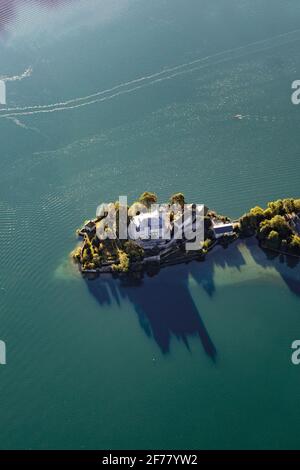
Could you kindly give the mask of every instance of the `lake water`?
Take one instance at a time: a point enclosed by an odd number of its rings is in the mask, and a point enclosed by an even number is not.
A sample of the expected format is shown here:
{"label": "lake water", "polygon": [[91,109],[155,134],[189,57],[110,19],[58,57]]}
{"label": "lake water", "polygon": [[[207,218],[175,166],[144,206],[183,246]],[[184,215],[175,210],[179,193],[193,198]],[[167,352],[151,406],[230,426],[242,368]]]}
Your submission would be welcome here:
{"label": "lake water", "polygon": [[[7,105],[0,110],[1,151],[0,156],[0,337],[7,345],[7,366],[0,366],[0,448],[52,449],[153,448],[167,449],[300,448],[300,368],[291,364],[291,342],[300,337],[300,268],[270,259],[251,241],[213,252],[206,263],[195,263],[166,270],[138,287],[126,286],[110,279],[87,283],[70,264],[68,256],[76,243],[75,230],[85,219],[94,216],[97,205],[126,193],[132,202],[145,190],[156,191],[162,202],[177,190],[185,193],[187,200],[203,204],[235,218],[254,205],[282,197],[299,197],[300,143],[298,134],[300,108],[291,104],[291,82],[300,78],[300,5],[298,1],[236,0],[143,0],[55,1],[1,2],[0,76],[19,77],[27,69],[29,77],[7,81]],[[247,116],[241,121],[231,119],[236,113]]]}

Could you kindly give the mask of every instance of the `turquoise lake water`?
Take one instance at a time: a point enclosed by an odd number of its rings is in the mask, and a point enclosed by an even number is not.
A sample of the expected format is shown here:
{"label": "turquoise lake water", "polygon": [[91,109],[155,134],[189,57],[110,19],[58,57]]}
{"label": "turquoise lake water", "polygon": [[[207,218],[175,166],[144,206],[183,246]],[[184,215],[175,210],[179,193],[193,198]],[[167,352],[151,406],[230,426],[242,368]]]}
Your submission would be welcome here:
{"label": "turquoise lake water", "polygon": [[[162,271],[156,278],[146,278],[140,287],[126,286],[110,279],[86,283],[69,262],[69,253],[76,244],[75,229],[86,219],[94,216],[97,205],[126,193],[132,202],[145,190],[155,191],[162,202],[177,190],[185,193],[187,200],[203,204],[235,218],[254,205],[282,197],[299,197],[300,147],[299,135],[300,107],[291,105],[291,83],[300,78],[300,3],[296,0],[173,0],[75,1],[58,2],[11,2],[9,13],[1,13],[0,68],[1,77],[18,77],[31,67],[28,79],[7,81],[7,106],[0,107],[0,261],[0,338],[7,343],[7,366],[0,366],[0,449],[119,449],[152,448],[167,449],[300,448],[300,368],[291,364],[291,343],[300,337],[300,267],[270,259],[250,240],[212,253],[205,263],[195,263]],[[231,119],[236,113],[246,116],[241,122]]]}

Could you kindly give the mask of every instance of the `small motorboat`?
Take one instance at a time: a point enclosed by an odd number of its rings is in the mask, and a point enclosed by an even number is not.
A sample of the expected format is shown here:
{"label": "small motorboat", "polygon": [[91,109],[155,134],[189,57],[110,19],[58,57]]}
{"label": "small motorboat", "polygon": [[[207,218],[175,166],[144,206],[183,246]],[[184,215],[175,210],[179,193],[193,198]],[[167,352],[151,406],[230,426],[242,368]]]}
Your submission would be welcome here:
{"label": "small motorboat", "polygon": [[233,116],[233,119],[238,120],[242,120],[243,119],[243,115],[239,114],[237,114]]}

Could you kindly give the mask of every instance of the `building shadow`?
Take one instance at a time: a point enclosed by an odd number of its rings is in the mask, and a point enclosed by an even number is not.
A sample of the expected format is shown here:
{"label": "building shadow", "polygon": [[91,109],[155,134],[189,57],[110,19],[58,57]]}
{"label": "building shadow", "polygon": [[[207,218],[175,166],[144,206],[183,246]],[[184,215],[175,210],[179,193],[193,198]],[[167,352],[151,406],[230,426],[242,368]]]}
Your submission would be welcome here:
{"label": "building shadow", "polygon": [[[109,275],[86,281],[89,292],[95,297],[101,306],[108,305],[114,302],[120,305],[124,301],[129,301],[133,306],[138,317],[141,328],[148,337],[155,340],[164,355],[170,352],[171,341],[174,336],[190,351],[189,338],[198,337],[205,353],[214,363],[217,359],[217,349],[208,331],[202,318],[200,309],[195,303],[190,291],[190,278],[212,298],[217,290],[214,280],[216,268],[234,267],[239,270],[247,264],[237,242],[226,247],[218,246],[209,254],[204,262],[195,261],[187,264],[165,268],[151,278],[146,275],[140,281],[115,279]],[[255,239],[251,238],[242,241],[257,264],[265,268],[274,267],[292,292],[300,296],[300,263],[296,258],[284,257],[262,250]]]}
{"label": "building shadow", "polygon": [[96,298],[100,305],[107,305],[113,301],[120,305],[122,301],[127,300],[133,305],[142,329],[147,336],[155,340],[163,354],[169,353],[172,336],[183,342],[189,351],[189,337],[198,337],[201,342],[204,351],[212,361],[216,362],[217,351],[191,295],[189,289],[188,282],[190,271],[190,265],[184,265],[164,269],[152,278],[146,276],[140,281],[128,280],[124,281],[110,277],[86,281],[90,293]]}
{"label": "building shadow", "polygon": [[115,302],[119,305],[125,300],[129,301],[133,306],[138,317],[140,326],[148,337],[155,340],[163,354],[169,353],[172,336],[176,338],[184,344],[189,351],[189,338],[198,337],[205,353],[214,363],[217,358],[217,349],[205,325],[200,312],[190,292],[189,283],[191,276],[199,286],[201,286],[210,297],[214,295],[216,288],[214,282],[214,271],[216,266],[234,266],[239,269],[245,262],[240,252],[232,246],[226,249],[220,247],[208,255],[206,262],[192,262],[187,264],[165,268],[151,278],[146,275],[139,281],[127,279],[122,280],[113,278],[109,275],[92,280],[86,280],[89,291],[101,306]]}

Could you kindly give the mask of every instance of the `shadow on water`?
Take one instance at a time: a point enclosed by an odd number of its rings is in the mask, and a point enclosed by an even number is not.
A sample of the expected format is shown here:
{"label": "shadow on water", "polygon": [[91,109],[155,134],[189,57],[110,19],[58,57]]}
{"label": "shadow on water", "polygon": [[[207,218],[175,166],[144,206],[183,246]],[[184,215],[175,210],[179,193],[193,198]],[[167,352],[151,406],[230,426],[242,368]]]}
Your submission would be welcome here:
{"label": "shadow on water", "polygon": [[189,267],[190,273],[199,286],[203,288],[210,297],[214,296],[216,289],[214,278],[215,268],[220,267],[224,269],[227,267],[233,267],[240,270],[246,263],[242,254],[237,248],[237,244],[233,244],[226,247],[219,246],[213,249],[207,256],[205,262],[201,263],[191,263]]}
{"label": "shadow on water", "polygon": [[86,281],[89,290],[101,305],[109,304],[113,301],[120,305],[122,301],[127,300],[133,305],[138,316],[140,325],[147,336],[154,339],[164,354],[170,351],[171,338],[175,337],[183,342],[188,350],[189,348],[188,337],[198,337],[206,354],[215,362],[217,357],[217,350],[201,317],[201,313],[195,303],[189,289],[189,280],[192,276],[197,284],[202,287],[211,298],[214,294],[216,289],[213,278],[215,265],[240,267],[245,262],[240,252],[232,247],[227,249],[220,248],[223,252],[212,252],[205,263],[194,262],[161,270],[157,275],[151,278],[146,276],[140,281],[121,281],[109,277]]}
{"label": "shadow on water", "polygon": [[182,341],[189,350],[188,336],[198,336],[207,355],[214,361],[216,360],[216,348],[212,341],[190,293],[188,286],[189,271],[186,266],[165,269],[156,276],[152,278],[145,277],[143,280],[126,282],[110,278],[106,279],[98,279],[86,282],[89,290],[101,305],[108,304],[113,300],[120,304],[125,300],[129,300],[138,315],[139,322],[146,335],[154,339],[164,354],[169,353],[171,337],[173,336]]}
{"label": "shadow on water", "polygon": [[[212,298],[217,290],[214,280],[216,267],[233,267],[238,270],[247,265],[238,243],[225,248],[219,246],[212,251],[204,262],[195,262],[161,270],[157,275],[151,278],[145,276],[141,281],[123,281],[115,279],[109,276],[105,279],[102,277],[92,281],[86,280],[88,289],[101,305],[109,304],[113,301],[120,305],[125,300],[129,301],[135,308],[141,327],[147,336],[154,339],[164,354],[170,351],[171,338],[175,337],[183,342],[187,349],[189,349],[189,337],[198,337],[208,357],[215,362],[217,357],[217,349],[205,325],[198,307],[195,303],[190,292],[189,282],[191,278]],[[296,295],[300,296],[300,263],[296,258],[279,256],[262,250],[255,239],[248,239],[241,241],[257,264],[265,268],[274,267],[291,291]]]}
{"label": "shadow on water", "polygon": [[249,239],[244,242],[256,263],[264,268],[275,268],[285,283],[293,294],[300,296],[300,259],[296,257],[279,254],[268,250],[261,249],[255,239]]}

